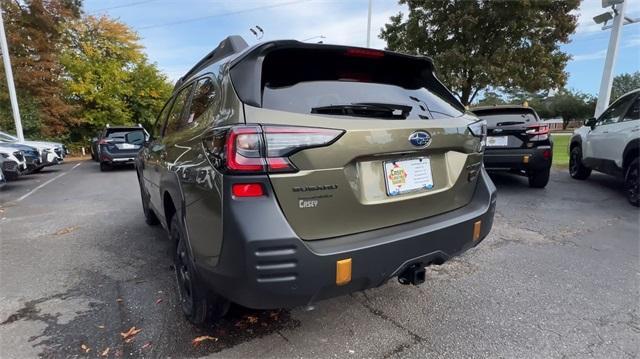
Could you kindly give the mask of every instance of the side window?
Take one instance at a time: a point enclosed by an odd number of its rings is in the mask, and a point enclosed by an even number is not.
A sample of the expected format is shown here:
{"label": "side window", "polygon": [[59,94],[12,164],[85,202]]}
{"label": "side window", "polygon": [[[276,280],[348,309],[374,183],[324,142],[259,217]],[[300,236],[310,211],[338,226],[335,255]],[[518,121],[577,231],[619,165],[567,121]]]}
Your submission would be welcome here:
{"label": "side window", "polygon": [[183,109],[185,105],[191,90],[192,86],[188,86],[181,90],[175,98],[171,111],[168,116],[167,123],[164,132],[164,136],[166,136],[176,132],[180,130],[184,125]]}
{"label": "side window", "polygon": [[172,102],[173,102],[173,98],[171,98],[165,105],[157,118],[155,125],[153,127],[152,131],[152,135],[153,139],[156,139],[160,137],[162,133],[162,127],[163,129],[168,114],[171,108]]}
{"label": "side window", "polygon": [[195,87],[186,121],[187,125],[193,124],[197,124],[201,117],[210,106],[215,102],[217,95],[216,87],[213,79],[207,77],[198,81]]}
{"label": "side window", "polygon": [[640,120],[640,97],[638,97],[631,106],[627,112],[624,118],[624,121],[627,121]]}
{"label": "side window", "polygon": [[632,97],[631,96],[627,96],[620,99],[613,104],[609,109],[605,111],[599,119],[596,125],[604,125],[616,123],[622,120],[622,116],[623,116],[628,104]]}

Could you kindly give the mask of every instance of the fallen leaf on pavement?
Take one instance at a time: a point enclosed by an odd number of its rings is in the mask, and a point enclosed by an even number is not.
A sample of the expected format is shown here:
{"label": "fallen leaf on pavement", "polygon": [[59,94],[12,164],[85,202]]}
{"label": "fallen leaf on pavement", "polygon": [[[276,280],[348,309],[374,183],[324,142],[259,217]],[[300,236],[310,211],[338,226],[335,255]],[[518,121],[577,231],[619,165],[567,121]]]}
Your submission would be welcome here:
{"label": "fallen leaf on pavement", "polygon": [[110,351],[110,349],[108,346],[101,354],[102,358],[103,357],[109,356],[108,355]]}
{"label": "fallen leaf on pavement", "polygon": [[82,344],[81,347],[82,350],[86,353],[90,352],[91,350],[92,349],[87,346],[88,345]]}
{"label": "fallen leaf on pavement", "polygon": [[133,326],[126,332],[120,333],[120,334],[125,341],[128,339],[132,339],[136,335],[143,329],[136,328],[135,326]]}
{"label": "fallen leaf on pavement", "polygon": [[155,303],[158,304],[162,302],[163,300],[164,299],[160,298],[158,299],[157,299]]}
{"label": "fallen leaf on pavement", "polygon": [[104,329],[106,327],[103,325],[98,325],[97,327],[100,329]]}
{"label": "fallen leaf on pavement", "polygon": [[150,342],[146,342],[141,348],[141,349],[145,349],[151,346],[152,343]]}
{"label": "fallen leaf on pavement", "polygon": [[62,235],[67,234],[71,232],[72,232],[78,228],[78,226],[70,226],[61,229],[55,232],[55,235]]}
{"label": "fallen leaf on pavement", "polygon": [[258,322],[258,317],[254,316],[247,316],[247,319],[249,323],[253,324]]}
{"label": "fallen leaf on pavement", "polygon": [[205,336],[201,336],[197,337],[192,340],[192,344],[195,346],[199,345],[200,343],[204,341],[209,340],[217,341],[218,339],[218,338],[206,335]]}
{"label": "fallen leaf on pavement", "polygon": [[118,299],[117,297],[116,302],[120,303],[123,302],[123,299],[119,298]]}

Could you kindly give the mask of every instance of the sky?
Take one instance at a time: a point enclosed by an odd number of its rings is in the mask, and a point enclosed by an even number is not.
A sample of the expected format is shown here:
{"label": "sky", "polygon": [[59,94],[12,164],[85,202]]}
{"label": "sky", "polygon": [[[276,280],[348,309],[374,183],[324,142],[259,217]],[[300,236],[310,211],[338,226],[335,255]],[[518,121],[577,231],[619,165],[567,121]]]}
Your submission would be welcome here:
{"label": "sky", "polygon": [[[217,46],[220,41],[230,35],[240,35],[251,45],[264,40],[291,39],[357,46],[366,46],[368,0],[84,0],[85,10],[90,15],[106,14],[127,24],[138,33],[148,56],[173,82],[190,69],[192,65]],[[577,12],[578,26],[570,42],[560,47],[573,57],[565,68],[569,74],[567,87],[594,95],[598,92],[609,38],[610,30],[604,31],[591,18],[605,11],[601,6],[601,0],[584,0]],[[640,70],[640,23],[624,25],[614,74],[628,73]],[[377,36],[390,16],[407,10],[396,0],[372,0],[371,47],[383,49],[387,43]],[[627,17],[640,18],[640,0],[627,0]],[[264,29],[264,36],[260,40],[248,30],[257,25]]]}

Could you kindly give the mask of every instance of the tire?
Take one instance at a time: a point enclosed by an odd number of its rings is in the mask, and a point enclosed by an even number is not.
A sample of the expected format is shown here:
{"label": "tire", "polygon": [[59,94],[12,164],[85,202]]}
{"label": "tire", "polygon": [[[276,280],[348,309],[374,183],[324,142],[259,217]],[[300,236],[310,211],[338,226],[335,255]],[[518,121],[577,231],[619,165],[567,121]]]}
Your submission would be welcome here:
{"label": "tire", "polygon": [[106,172],[106,171],[110,170],[111,167],[105,162],[100,162],[100,169],[102,172]]}
{"label": "tire", "polygon": [[585,180],[589,177],[591,173],[591,169],[583,165],[582,158],[582,152],[580,146],[575,146],[577,147],[572,148],[570,154],[569,168],[570,176],[575,179],[581,180]]}
{"label": "tire", "polygon": [[179,297],[182,310],[187,320],[196,325],[200,325],[213,322],[223,317],[228,311],[230,304],[227,300],[210,292],[201,284],[194,266],[186,241],[182,235],[183,231],[177,215],[174,215],[171,220],[170,231],[170,236],[172,243],[177,243],[174,259],[175,271]]}
{"label": "tire", "polygon": [[529,187],[534,188],[544,188],[548,184],[550,176],[550,168],[533,172],[528,175]]}
{"label": "tire", "polygon": [[640,161],[637,157],[628,165],[625,174],[625,190],[629,203],[637,207],[640,206],[639,191],[640,193],[640,176],[639,171]]}
{"label": "tire", "polygon": [[139,177],[139,184],[141,195],[142,204],[144,217],[145,217],[145,223],[151,226],[158,225],[160,222],[154,211],[149,207],[149,196],[144,187]]}

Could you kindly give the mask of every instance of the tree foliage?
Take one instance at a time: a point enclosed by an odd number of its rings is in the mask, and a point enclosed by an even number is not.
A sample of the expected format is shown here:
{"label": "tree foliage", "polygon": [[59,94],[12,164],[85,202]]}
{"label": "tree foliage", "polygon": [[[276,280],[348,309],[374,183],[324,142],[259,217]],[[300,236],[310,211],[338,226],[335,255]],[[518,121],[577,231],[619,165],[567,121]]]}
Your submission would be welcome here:
{"label": "tree foliage", "polygon": [[477,94],[488,86],[510,88],[518,87],[530,91],[562,87],[568,78],[564,68],[570,57],[559,49],[559,43],[567,43],[576,26],[577,17],[570,12],[578,8],[579,0],[501,1],[479,0],[475,1],[455,0],[400,0],[401,4],[407,5],[409,9],[407,17],[402,13],[393,16],[381,31],[380,37],[386,41],[389,50],[428,56],[434,59],[438,76],[456,93],[465,105],[471,103]]}
{"label": "tree foliage", "polygon": [[592,116],[595,110],[596,99],[592,96],[578,91],[563,88],[551,96],[546,92],[531,92],[515,89],[502,94],[492,91],[484,92],[484,98],[479,101],[477,105],[495,105],[510,104],[521,105],[526,104],[535,110],[541,118],[547,119],[560,117],[563,121],[563,129],[565,129],[571,121],[578,120],[583,120]]}
{"label": "tree foliage", "polygon": [[66,71],[65,88],[68,100],[79,109],[78,116],[83,119],[77,131],[87,135],[106,124],[119,125],[142,123],[148,125],[160,110],[164,100],[170,95],[171,87],[164,76],[160,74],[155,65],[149,63],[141,51],[137,35],[124,24],[106,17],[97,18],[90,16],[72,24],[67,31],[68,46],[62,51],[61,61]]}
{"label": "tree foliage", "polygon": [[[64,69],[59,61],[59,48],[66,23],[80,16],[80,3],[76,0],[29,0],[24,2],[12,1],[2,1],[2,8],[15,83],[20,102],[26,121],[25,131],[38,130],[44,136],[58,136],[65,132],[66,127],[76,121],[73,115],[74,108],[63,97],[63,85],[60,79],[64,76]],[[4,128],[13,127],[5,74],[3,67],[0,74],[0,126]]]}
{"label": "tree foliage", "polygon": [[612,102],[626,93],[633,90],[640,88],[640,71],[637,71],[633,73],[627,73],[618,75],[614,77],[612,87],[610,102]]}
{"label": "tree foliage", "polygon": [[[124,24],[107,17],[82,16],[80,0],[28,0],[26,1],[3,1],[2,5],[23,126],[26,136],[34,138],[52,138],[75,141],[84,140],[108,123],[120,125],[141,123],[146,126],[150,125],[170,94],[172,87],[165,76],[144,55],[137,34]],[[13,130],[13,125],[4,72],[0,69],[0,129]]]}
{"label": "tree foliage", "polygon": [[561,117],[563,121],[563,129],[565,129],[571,120],[582,120],[593,116],[595,109],[595,98],[577,91],[566,90],[562,90],[550,99],[551,100],[549,104],[550,110],[554,115],[554,117]]}

